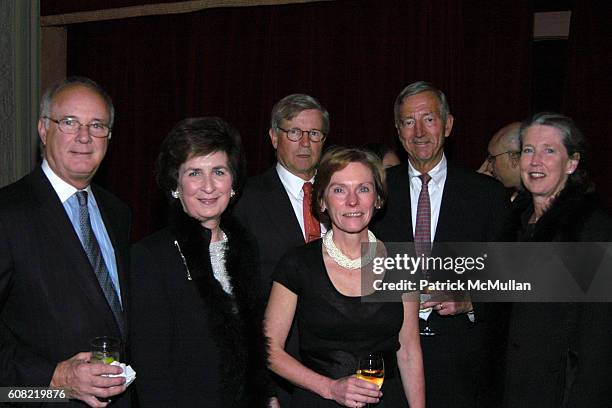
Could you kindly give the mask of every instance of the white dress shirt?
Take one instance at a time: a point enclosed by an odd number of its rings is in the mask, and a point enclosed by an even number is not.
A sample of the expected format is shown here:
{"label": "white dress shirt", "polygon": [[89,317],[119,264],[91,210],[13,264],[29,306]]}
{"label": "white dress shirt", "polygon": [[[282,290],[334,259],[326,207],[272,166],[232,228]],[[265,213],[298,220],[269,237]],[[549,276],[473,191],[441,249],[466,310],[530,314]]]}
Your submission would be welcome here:
{"label": "white dress shirt", "polygon": [[[434,242],[435,235],[440,212],[441,203],[447,174],[447,161],[444,154],[439,163],[432,169],[428,173],[431,178],[428,185],[430,199],[431,217],[431,242]],[[418,198],[422,187],[422,183],[420,178],[421,172],[417,171],[409,161],[409,168],[408,170],[410,182],[410,191],[412,220],[413,236],[416,228],[416,219],[418,203]]]}
{"label": "white dress shirt", "polygon": [[[116,260],[114,250],[107,231],[103,222],[99,208],[91,187],[87,186],[84,190],[88,193],[87,207],[89,211],[92,230],[99,244],[101,253],[117,293],[120,302],[122,303]],[[79,205],[75,194],[78,190],[73,186],[69,184],[59,177],[50,167],[47,161],[43,159],[42,169],[59,198],[73,226],[78,237],[82,245],[84,241],[79,224]]]}
{"label": "white dress shirt", "polygon": [[[428,172],[431,178],[428,184],[428,188],[430,197],[431,219],[431,242],[433,243],[435,239],[435,235],[440,212],[441,204],[447,173],[447,161],[444,154],[441,160],[433,169]],[[409,163],[410,188],[413,236],[416,228],[416,216],[418,204],[418,198],[422,187],[422,183],[420,178],[421,172],[418,171]],[[432,310],[425,312],[419,312],[419,317],[426,321]],[[470,322],[475,322],[475,315],[473,311],[467,313]]]}

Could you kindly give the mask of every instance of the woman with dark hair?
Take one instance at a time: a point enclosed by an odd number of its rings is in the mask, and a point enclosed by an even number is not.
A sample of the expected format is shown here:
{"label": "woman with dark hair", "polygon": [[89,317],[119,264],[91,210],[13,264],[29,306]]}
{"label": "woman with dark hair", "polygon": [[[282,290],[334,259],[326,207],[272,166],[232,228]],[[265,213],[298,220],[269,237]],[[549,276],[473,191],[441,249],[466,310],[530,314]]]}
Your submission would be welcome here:
{"label": "woman with dark hair", "polygon": [[169,226],[137,243],[132,250],[131,285],[131,337],[132,365],[138,369],[137,392],[141,407],[266,407],[269,397],[266,370],[266,348],[261,325],[265,303],[258,276],[256,253],[244,230],[224,213],[240,184],[244,167],[239,134],[219,117],[187,118],[176,124],[162,144],[157,164],[158,183],[171,199],[171,221]]}
{"label": "woman with dark hair", "polygon": [[[612,306],[608,303],[515,303],[511,314],[508,344],[504,399],[504,407],[536,407],[540,408],[579,407],[612,407],[612,388],[609,383],[612,376]],[[523,123],[520,130],[521,146],[520,170],[523,184],[531,196],[532,202],[523,215],[518,239],[529,242],[609,242],[612,238],[612,220],[600,207],[586,168],[587,158],[586,139],[570,118],[556,113],[538,113]]]}
{"label": "woman with dark hair", "polygon": [[[377,407],[406,407],[409,401],[411,408],[424,408],[424,376],[418,329],[418,301],[388,302],[366,301],[375,299],[375,294],[364,288],[370,287],[370,273],[361,274],[373,260],[374,256],[384,256],[384,247],[367,228],[374,213],[384,204],[386,193],[385,174],[380,162],[373,154],[359,149],[333,148],[325,153],[320,163],[313,188],[313,208],[318,208],[331,223],[331,227],[323,238],[291,251],[281,259],[273,276],[274,281],[266,313],[265,327],[269,342],[269,363],[271,370],[297,386],[292,396],[291,407],[318,408],[345,406],[355,408],[375,403]],[[381,393],[376,385],[355,376],[359,356],[367,353],[377,353],[383,356],[385,367],[385,377]],[[283,349],[294,318],[299,328],[301,361],[296,360]],[[362,244],[368,244],[368,248],[362,256]]]}

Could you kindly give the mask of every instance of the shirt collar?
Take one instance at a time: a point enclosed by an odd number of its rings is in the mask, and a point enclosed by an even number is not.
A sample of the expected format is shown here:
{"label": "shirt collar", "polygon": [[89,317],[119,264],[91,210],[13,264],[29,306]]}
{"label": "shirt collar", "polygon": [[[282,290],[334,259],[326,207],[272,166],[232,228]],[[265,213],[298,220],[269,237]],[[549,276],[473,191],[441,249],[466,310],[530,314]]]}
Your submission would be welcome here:
{"label": "shirt collar", "polygon": [[[44,159],[41,166],[44,173],[48,179],[63,205],[75,192],[79,191],[73,186],[69,184],[59,177],[50,167],[46,159]],[[94,198],[91,190],[91,186],[87,186],[83,191],[88,191],[88,197],[91,197],[92,202],[95,206],[95,198]]]}
{"label": "shirt collar", "polygon": [[[277,172],[282,183],[288,192],[297,199],[302,199],[303,195],[303,190],[302,192],[303,185],[306,181],[296,176],[290,172],[284,167],[279,163],[277,161],[276,168]],[[314,177],[308,181],[313,182],[314,181]]]}
{"label": "shirt collar", "polygon": [[[445,179],[446,174],[447,170],[447,161],[444,154],[436,166],[428,172],[427,172],[431,178],[430,183],[432,182],[437,185],[440,185]],[[408,159],[408,173],[411,180],[414,178],[418,177],[422,174],[413,167]]]}

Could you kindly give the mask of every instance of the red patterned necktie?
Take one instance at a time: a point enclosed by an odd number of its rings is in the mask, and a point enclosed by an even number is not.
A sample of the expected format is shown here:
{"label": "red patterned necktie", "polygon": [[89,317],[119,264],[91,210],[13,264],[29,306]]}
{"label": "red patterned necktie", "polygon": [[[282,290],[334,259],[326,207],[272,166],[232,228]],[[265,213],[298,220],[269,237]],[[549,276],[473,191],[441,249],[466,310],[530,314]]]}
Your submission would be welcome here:
{"label": "red patterned necktie", "polygon": [[422,255],[429,256],[431,253],[431,213],[430,200],[428,188],[428,184],[431,178],[427,173],[423,173],[419,177],[422,183],[422,187],[418,199],[415,232],[414,236],[415,248],[417,257]]}
{"label": "red patterned necktie", "polygon": [[308,242],[321,238],[321,233],[320,224],[318,220],[313,216],[312,211],[311,205],[312,191],[312,187],[313,187],[311,182],[306,182],[303,186],[303,190],[304,194],[303,199],[303,215],[305,235],[305,241]]}

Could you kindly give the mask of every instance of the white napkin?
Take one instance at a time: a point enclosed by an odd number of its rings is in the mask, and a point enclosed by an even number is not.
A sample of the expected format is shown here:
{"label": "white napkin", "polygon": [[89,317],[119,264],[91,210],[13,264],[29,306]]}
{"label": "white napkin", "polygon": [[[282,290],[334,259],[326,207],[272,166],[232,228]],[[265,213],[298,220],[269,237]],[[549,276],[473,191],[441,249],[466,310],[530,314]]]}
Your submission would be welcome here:
{"label": "white napkin", "polygon": [[419,311],[419,318],[424,320],[428,320],[428,318],[432,312],[432,309],[430,308],[425,312],[423,312]]}
{"label": "white napkin", "polygon": [[121,374],[107,375],[110,377],[115,377],[122,376],[127,379],[125,384],[127,388],[135,379],[136,377],[136,373],[132,368],[132,367],[123,363],[119,363],[118,361],[114,361],[109,365],[119,366],[122,368],[123,372]]}
{"label": "white napkin", "polygon": [[[419,310],[419,318],[422,319],[426,321],[432,312],[433,308],[429,308],[425,311],[423,311]],[[420,302],[423,303],[430,300],[432,296],[430,295],[432,294],[425,293],[421,293],[420,296]]]}

